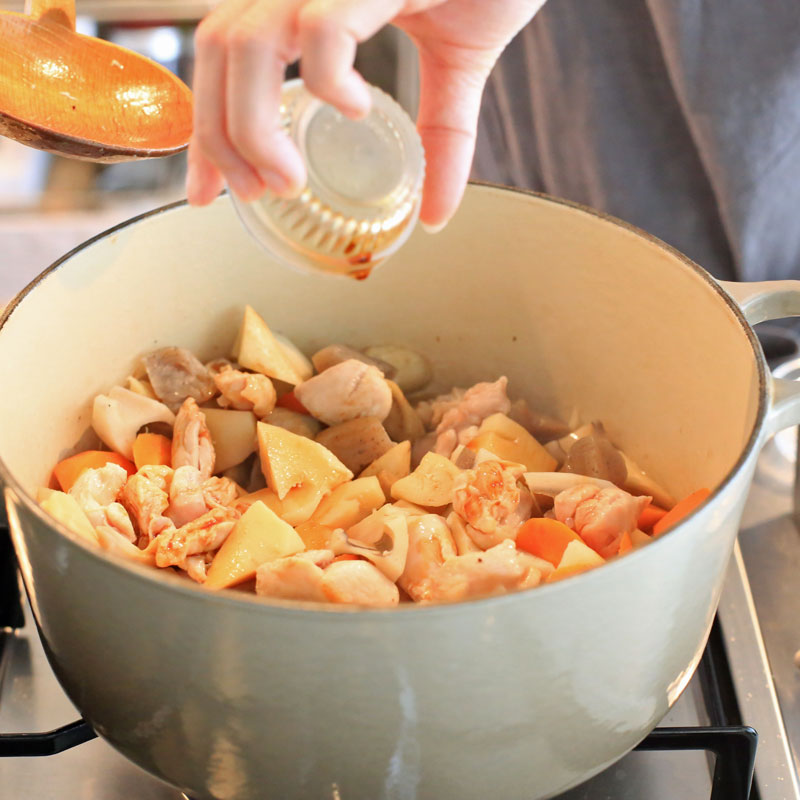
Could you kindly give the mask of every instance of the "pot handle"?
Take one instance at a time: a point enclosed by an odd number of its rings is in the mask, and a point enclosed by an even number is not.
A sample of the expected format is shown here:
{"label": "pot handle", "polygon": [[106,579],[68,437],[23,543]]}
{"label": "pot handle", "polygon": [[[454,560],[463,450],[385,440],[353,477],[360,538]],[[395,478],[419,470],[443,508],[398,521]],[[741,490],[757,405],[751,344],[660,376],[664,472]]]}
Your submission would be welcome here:
{"label": "pot handle", "polygon": [[[719,285],[738,305],[748,323],[754,325],[764,321],[796,316],[800,316],[800,280],[783,280],[781,281],[743,282],[718,281]],[[771,407],[766,420],[766,429],[769,436],[787,427],[800,425],[800,382],[787,379],[771,377]]]}

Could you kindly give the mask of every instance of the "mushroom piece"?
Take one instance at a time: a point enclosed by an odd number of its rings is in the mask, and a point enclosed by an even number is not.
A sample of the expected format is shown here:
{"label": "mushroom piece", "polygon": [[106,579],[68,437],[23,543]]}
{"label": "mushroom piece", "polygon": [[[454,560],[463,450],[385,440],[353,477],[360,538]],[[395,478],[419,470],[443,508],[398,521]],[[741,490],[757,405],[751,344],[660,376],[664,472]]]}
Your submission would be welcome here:
{"label": "mushroom piece", "polygon": [[624,487],[628,473],[624,457],[611,443],[607,438],[601,435],[590,435],[578,439],[570,448],[562,468],[563,472],[579,474],[585,476],[607,480],[620,487]]}
{"label": "mushroom piece", "polygon": [[200,403],[209,400],[216,392],[214,382],[206,367],[188,349],[177,347],[164,347],[146,354],[142,359],[151,385],[157,397],[173,411],[176,411],[188,396]]}
{"label": "mushroom piece", "polygon": [[409,542],[407,516],[387,504],[344,532],[343,528],[334,530],[330,538],[330,549],[338,555],[349,554],[362,556],[368,560],[386,576],[390,581],[395,582],[404,571],[408,550]]}
{"label": "mushroom piece", "polygon": [[163,403],[115,385],[107,395],[101,394],[96,396],[93,404],[92,419],[92,426],[100,438],[107,446],[130,460],[133,460],[133,444],[137,434],[142,427],[157,422],[174,424],[176,415]]}
{"label": "mushroom piece", "polygon": [[350,359],[334,366],[299,385],[295,390],[295,396],[311,415],[328,425],[335,425],[359,417],[374,416],[381,422],[389,415],[392,403],[392,393],[380,370],[355,359]]}
{"label": "mushroom piece", "polygon": [[311,359],[318,373],[347,360],[354,359],[379,369],[387,379],[393,378],[396,373],[396,369],[386,361],[368,356],[363,353],[348,346],[339,344],[332,344],[315,353]]}
{"label": "mushroom piece", "polygon": [[376,345],[364,349],[364,353],[371,358],[380,360],[388,363],[395,369],[395,373],[392,377],[405,393],[412,393],[418,391],[425,387],[432,379],[432,369],[428,360],[420,354],[406,347],[394,345]]}

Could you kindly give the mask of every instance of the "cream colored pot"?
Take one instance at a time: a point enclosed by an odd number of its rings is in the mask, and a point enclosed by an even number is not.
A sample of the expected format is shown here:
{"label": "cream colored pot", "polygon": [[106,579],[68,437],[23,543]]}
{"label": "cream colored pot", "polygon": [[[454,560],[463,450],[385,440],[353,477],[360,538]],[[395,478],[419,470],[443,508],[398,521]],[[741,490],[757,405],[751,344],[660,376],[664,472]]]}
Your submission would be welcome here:
{"label": "cream colored pot", "polygon": [[[800,393],[795,385],[771,381],[749,324],[767,316],[800,311],[800,283],[721,288],[706,273],[663,244],[619,222],[563,202],[490,187],[471,187],[455,220],[436,237],[420,233],[367,282],[297,275],[269,261],[246,236],[226,197],[201,211],[178,205],[138,218],[82,246],[49,270],[7,309],[0,331],[0,473],[23,577],[52,664],[67,693],[103,738],[132,760],[195,797],[231,800],[337,797],[346,800],[548,797],[584,780],[622,756],[656,725],[686,685],[703,650],[759,449],[775,429],[800,421]],[[603,420],[615,441],[678,496],[703,485],[716,488],[707,504],[654,544],[588,574],[526,592],[452,606],[374,611],[269,603],[240,592],[211,593],[190,582],[102,554],[55,525],[30,498],[56,461],[88,432],[91,397],[128,374],[137,355],[159,345],[182,344],[209,358],[227,354],[245,302],[308,351],[331,342],[408,344],[432,358],[440,388],[508,375],[512,392],[557,415]]]}

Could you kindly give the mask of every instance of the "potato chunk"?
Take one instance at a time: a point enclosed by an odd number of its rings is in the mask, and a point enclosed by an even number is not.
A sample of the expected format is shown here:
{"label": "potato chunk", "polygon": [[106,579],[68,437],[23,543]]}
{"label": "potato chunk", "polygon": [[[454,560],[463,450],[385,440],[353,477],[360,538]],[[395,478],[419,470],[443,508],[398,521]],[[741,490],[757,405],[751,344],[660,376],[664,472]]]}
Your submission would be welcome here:
{"label": "potato chunk", "polygon": [[257,428],[261,466],[270,488],[272,488],[282,501],[293,487],[310,483],[314,484],[323,494],[353,477],[353,473],[343,464],[329,450],[319,443],[276,426],[258,421]]}
{"label": "potato chunk", "polygon": [[416,470],[406,477],[395,482],[391,490],[392,498],[405,501],[426,507],[437,508],[448,504],[452,501],[455,478],[462,472],[451,461],[443,456],[433,453],[427,453]]}

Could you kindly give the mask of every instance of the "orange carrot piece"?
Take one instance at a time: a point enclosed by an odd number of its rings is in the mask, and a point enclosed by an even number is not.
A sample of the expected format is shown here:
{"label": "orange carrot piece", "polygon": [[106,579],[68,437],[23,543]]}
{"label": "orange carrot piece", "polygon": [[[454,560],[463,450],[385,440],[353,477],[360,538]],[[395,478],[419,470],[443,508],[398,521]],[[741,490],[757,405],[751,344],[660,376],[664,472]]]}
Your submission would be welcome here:
{"label": "orange carrot piece", "polygon": [[345,561],[350,560],[361,560],[361,556],[353,554],[340,554],[333,559],[333,562]]}
{"label": "orange carrot piece", "polygon": [[518,532],[516,540],[516,547],[548,561],[557,567],[570,541],[577,540],[582,541],[579,536],[566,525],[556,520],[545,518],[532,518],[525,523]]}
{"label": "orange carrot piece", "polygon": [[172,443],[171,439],[160,434],[148,433],[139,433],[136,438],[133,445],[134,462],[137,470],[146,465],[158,465],[171,466],[171,455]]}
{"label": "orange carrot piece", "polygon": [[310,413],[296,397],[293,391],[290,391],[277,399],[276,405],[305,415],[310,415]]}
{"label": "orange carrot piece", "polygon": [[642,531],[647,532],[668,513],[667,510],[650,503],[644,508],[639,517],[637,527]]}
{"label": "orange carrot piece", "polygon": [[696,491],[681,500],[654,525],[653,530],[653,536],[657,537],[676,524],[682,519],[694,510],[707,499],[710,494],[710,489],[704,488]]}
{"label": "orange carrot piece", "polygon": [[619,555],[623,555],[633,549],[633,545],[630,533],[626,531],[622,536],[620,541],[618,553]]}
{"label": "orange carrot piece", "polygon": [[62,490],[68,492],[80,475],[87,469],[101,468],[108,463],[114,463],[125,468],[129,475],[133,474],[137,471],[135,465],[127,459],[117,453],[109,451],[90,451],[82,452],[61,461],[54,468],[53,472]]}

